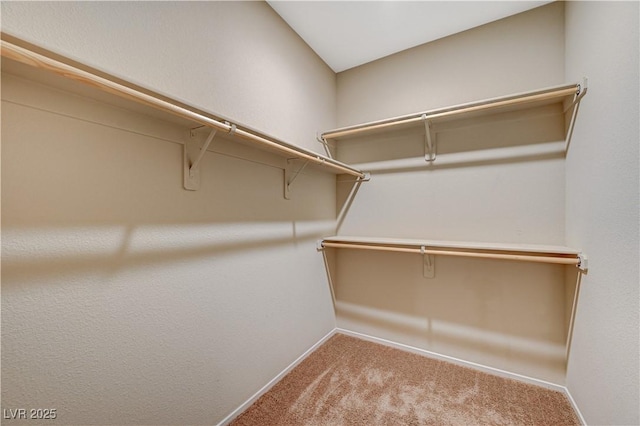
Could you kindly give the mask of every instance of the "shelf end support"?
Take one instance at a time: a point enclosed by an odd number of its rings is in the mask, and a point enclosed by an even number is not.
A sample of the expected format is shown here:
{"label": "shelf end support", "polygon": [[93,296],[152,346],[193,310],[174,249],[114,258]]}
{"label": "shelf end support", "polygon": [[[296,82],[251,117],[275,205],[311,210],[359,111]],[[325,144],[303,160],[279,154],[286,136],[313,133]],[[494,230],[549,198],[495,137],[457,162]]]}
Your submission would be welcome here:
{"label": "shelf end support", "polygon": [[578,254],[579,263],[576,265],[581,272],[586,273],[588,270],[588,258],[585,254],[581,253]]}
{"label": "shelf end support", "polygon": [[333,159],[333,157],[330,148],[331,148],[328,142],[327,141],[321,134],[317,133],[316,138],[317,141],[322,144],[325,150],[325,152],[329,158]]}
{"label": "shelf end support", "polygon": [[568,125],[565,137],[565,153],[568,153],[569,148],[579,108],[581,99],[586,95],[588,88],[588,81],[587,77],[583,77],[582,84],[578,84],[578,90],[573,101],[566,107],[564,111],[565,113],[571,109],[572,109],[569,125]]}

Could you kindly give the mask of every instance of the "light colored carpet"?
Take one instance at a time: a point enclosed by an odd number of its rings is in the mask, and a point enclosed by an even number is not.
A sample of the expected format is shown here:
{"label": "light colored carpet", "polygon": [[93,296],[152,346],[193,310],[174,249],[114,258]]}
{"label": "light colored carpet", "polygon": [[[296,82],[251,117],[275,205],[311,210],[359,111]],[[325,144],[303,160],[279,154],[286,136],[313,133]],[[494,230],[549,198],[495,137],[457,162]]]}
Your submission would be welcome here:
{"label": "light colored carpet", "polygon": [[569,402],[562,393],[508,379],[498,377],[471,369],[343,335],[337,333],[309,356],[236,419],[231,425],[237,426],[246,425],[425,425],[576,425],[580,424]]}

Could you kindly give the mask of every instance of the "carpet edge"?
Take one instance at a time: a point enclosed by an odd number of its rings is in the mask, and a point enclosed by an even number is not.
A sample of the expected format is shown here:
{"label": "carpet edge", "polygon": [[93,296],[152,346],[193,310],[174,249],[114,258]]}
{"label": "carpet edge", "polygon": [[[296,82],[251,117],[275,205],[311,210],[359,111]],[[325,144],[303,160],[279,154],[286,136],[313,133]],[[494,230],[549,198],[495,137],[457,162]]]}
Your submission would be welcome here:
{"label": "carpet edge", "polygon": [[416,347],[373,336],[367,334],[344,329],[337,327],[334,332],[361,339],[402,350],[439,360],[449,362],[454,364],[501,377],[515,380],[525,383],[534,385],[561,392],[566,393],[567,389],[564,385],[562,385],[504,370],[446,355]]}
{"label": "carpet edge", "polygon": [[219,426],[225,426],[229,424],[239,416],[262,396],[266,393],[286,375],[303,361],[312,353],[328,340],[336,334],[338,329],[334,328],[317,342],[313,345],[296,359],[283,370],[243,403],[235,409],[216,425]]}

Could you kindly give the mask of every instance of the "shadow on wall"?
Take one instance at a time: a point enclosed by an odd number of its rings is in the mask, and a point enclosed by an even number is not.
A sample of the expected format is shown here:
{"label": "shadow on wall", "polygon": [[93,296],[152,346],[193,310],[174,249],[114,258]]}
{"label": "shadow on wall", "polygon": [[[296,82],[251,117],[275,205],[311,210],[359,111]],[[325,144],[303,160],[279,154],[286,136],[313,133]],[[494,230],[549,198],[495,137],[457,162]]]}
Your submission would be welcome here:
{"label": "shadow on wall", "polygon": [[[3,267],[2,271],[3,287],[9,286],[14,282],[24,282],[37,277],[41,279],[48,275],[75,274],[99,271],[114,273],[121,270],[160,266],[166,267],[170,264],[209,259],[215,263],[235,253],[250,253],[272,248],[303,244],[311,250],[316,241],[331,230],[333,222],[317,222],[301,225],[306,229],[302,232],[295,230],[301,224],[284,222],[279,224],[271,223],[260,228],[259,224],[245,225],[246,235],[231,235],[232,228],[244,226],[238,224],[160,227],[156,226],[94,228],[21,229],[3,229]],[[256,230],[251,233],[249,228]]]}
{"label": "shadow on wall", "polygon": [[[312,241],[335,232],[335,176],[311,170],[299,176],[289,201],[283,195],[284,159],[264,153],[245,159],[209,151],[202,160],[202,187],[197,191],[185,191],[182,186],[182,145],[160,141],[148,134],[119,128],[133,114],[40,87],[32,100],[27,92],[31,87],[22,88],[10,80],[9,88],[21,94],[7,93],[17,100],[3,101],[2,122],[3,152],[2,177],[3,287],[37,277],[41,279],[49,275],[146,267],[210,258],[214,262],[231,254],[304,244],[313,247]],[[140,114],[137,126],[144,131],[148,119]],[[49,110],[48,99],[55,100],[59,110]],[[188,129],[180,128],[172,133],[188,135]],[[78,111],[78,116],[73,116],[59,111]],[[214,151],[225,145],[213,142]]]}
{"label": "shadow on wall", "polygon": [[[3,60],[2,97],[2,403],[8,407],[41,407],[57,409],[57,421],[66,424],[158,424],[209,424],[219,422],[335,326],[321,259],[315,249],[315,240],[335,232],[335,176],[309,168],[298,176],[289,201],[284,199],[284,167],[288,159],[230,144],[219,138],[212,143],[201,164],[201,187],[197,192],[183,189],[183,144],[193,124],[174,120],[159,120],[157,115],[101,96],[94,98],[31,79],[22,73],[7,74]],[[292,34],[267,5],[246,10],[256,22],[275,19],[285,38]],[[309,78],[325,83],[325,77],[315,74]],[[334,82],[327,73],[326,85]]]}
{"label": "shadow on wall", "polygon": [[403,253],[386,253],[343,249],[336,250],[328,256],[336,298],[335,306],[338,318],[338,327],[389,339],[435,352],[531,376],[562,383],[566,359],[566,348],[574,290],[579,275],[575,267],[512,261],[454,258],[436,255],[436,273],[433,279],[423,277],[422,257]]}

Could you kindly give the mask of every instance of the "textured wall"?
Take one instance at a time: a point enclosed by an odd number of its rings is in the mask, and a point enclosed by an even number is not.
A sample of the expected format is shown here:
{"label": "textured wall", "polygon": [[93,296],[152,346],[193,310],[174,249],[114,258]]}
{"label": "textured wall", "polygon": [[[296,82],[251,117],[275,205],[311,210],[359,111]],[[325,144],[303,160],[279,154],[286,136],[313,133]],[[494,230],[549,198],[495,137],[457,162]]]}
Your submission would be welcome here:
{"label": "textured wall", "polygon": [[[362,186],[339,228],[339,234],[407,238],[549,244],[564,244],[564,157],[552,149],[562,137],[562,124],[541,119],[523,123],[516,121],[496,126],[473,125],[455,132],[438,134],[438,160],[429,168],[422,157],[424,129],[337,142],[338,157],[372,170],[372,181]],[[337,294],[341,302],[338,319],[339,326],[558,383],[564,380],[564,347],[565,290],[562,267],[436,257],[436,279],[423,279],[420,257],[342,251],[337,258]],[[564,83],[564,20],[562,3],[555,3],[393,55],[338,75],[338,107],[340,123],[344,125],[556,85]],[[340,183],[339,194],[350,185]]]}
{"label": "textured wall", "polygon": [[338,74],[338,125],[343,126],[477,100],[563,83],[563,77],[557,65],[562,62],[564,51],[563,44],[558,40],[563,36],[562,4],[545,6],[480,27],[413,48],[365,65]]}
{"label": "textured wall", "polygon": [[566,71],[568,80],[584,75],[589,78],[589,90],[581,108],[567,162],[567,181],[566,226],[568,243],[582,248],[589,256],[589,273],[582,279],[571,358],[569,363],[567,385],[589,424],[639,424],[639,316],[639,211],[639,81],[639,6],[637,2],[568,2],[566,13]]}
{"label": "textured wall", "polygon": [[[335,323],[322,260],[314,248],[316,239],[335,230],[335,176],[308,170],[297,179],[292,201],[282,199],[283,161],[262,153],[248,156],[253,162],[209,152],[203,159],[201,190],[192,192],[182,189],[182,142],[188,133],[185,129],[3,74],[2,89],[2,409],[55,408],[58,424],[213,424],[220,421],[333,328]],[[204,107],[243,120],[248,124],[305,146],[314,139],[317,122],[333,126],[335,77],[265,3],[143,3],[3,3],[3,30]],[[211,149],[225,153],[224,144],[216,139]]]}
{"label": "textured wall", "polygon": [[335,75],[267,4],[259,1],[237,2],[98,2],[19,2],[2,4],[2,25],[3,31],[161,93],[254,127],[264,132],[310,149],[322,149],[315,139],[317,129],[335,126]]}

